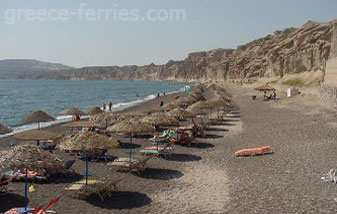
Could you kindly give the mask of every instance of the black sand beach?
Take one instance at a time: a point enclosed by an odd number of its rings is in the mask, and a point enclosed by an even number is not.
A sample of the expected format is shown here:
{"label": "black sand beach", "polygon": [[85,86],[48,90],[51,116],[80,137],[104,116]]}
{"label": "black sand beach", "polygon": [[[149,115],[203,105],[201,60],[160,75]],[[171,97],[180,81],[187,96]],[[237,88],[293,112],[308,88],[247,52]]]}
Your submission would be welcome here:
{"label": "black sand beach", "polygon": [[[253,101],[250,97],[251,90],[229,86],[228,90],[233,96],[233,100],[238,107],[231,112],[223,124],[208,127],[206,138],[197,138],[201,143],[196,146],[187,147],[174,145],[174,154],[171,159],[154,158],[149,161],[149,169],[140,174],[129,174],[121,173],[110,170],[106,163],[89,163],[89,170],[96,175],[92,179],[115,179],[127,176],[118,186],[118,190],[113,197],[102,202],[98,197],[93,197],[86,200],[78,200],[63,196],[53,209],[60,213],[204,213],[336,213],[337,205],[334,200],[337,196],[336,184],[323,182],[320,178],[335,166],[335,151],[337,146],[333,140],[337,138],[335,131],[337,120],[333,111],[316,109],[318,107],[306,107],[298,104],[300,110],[295,110],[289,106],[278,107],[282,100],[274,102],[264,102],[260,99]],[[30,206],[33,207],[46,202],[60,194],[72,182],[80,178],[67,178],[44,184],[33,184],[37,191],[29,194]],[[23,206],[24,183],[10,183],[15,190],[11,193],[0,197],[0,213],[5,211],[12,207]],[[268,145],[274,149],[274,154],[262,156],[239,158],[234,156],[234,152],[240,149]],[[77,159],[73,169],[80,174],[84,172],[85,163],[70,155],[58,151],[54,152],[64,160]],[[161,100],[155,99],[130,110],[148,109],[152,106],[157,106]],[[128,148],[108,151],[112,155],[118,157],[125,157]],[[145,139],[135,139],[136,150],[149,145],[149,141]],[[47,129],[62,134],[70,131],[55,125]],[[13,138],[0,139],[1,148],[6,148]],[[175,94],[161,98],[166,102],[174,98]],[[119,139],[127,146],[128,138]],[[205,96],[214,96],[213,91],[208,91]]]}

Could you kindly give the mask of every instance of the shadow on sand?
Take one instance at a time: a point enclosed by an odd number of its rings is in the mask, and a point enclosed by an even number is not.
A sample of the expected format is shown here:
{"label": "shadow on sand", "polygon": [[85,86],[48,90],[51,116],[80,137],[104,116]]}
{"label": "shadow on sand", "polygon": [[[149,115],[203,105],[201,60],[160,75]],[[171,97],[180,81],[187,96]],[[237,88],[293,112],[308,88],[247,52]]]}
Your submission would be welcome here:
{"label": "shadow on sand", "polygon": [[203,137],[199,137],[202,139],[219,139],[225,137],[221,135],[209,134],[207,134]]}
{"label": "shadow on sand", "polygon": [[153,200],[150,198],[145,194],[138,192],[122,191],[118,191],[120,192],[115,192],[113,193],[111,198],[105,199],[103,202],[99,197],[99,196],[94,195],[89,197],[86,201],[91,204],[97,207],[99,207],[105,209],[116,209],[120,210],[125,209],[131,209],[144,206],[150,204]]}
{"label": "shadow on sand", "polygon": [[23,196],[15,194],[9,193],[8,194],[2,195],[0,195],[0,213],[3,213],[13,208],[23,207],[25,206],[25,202],[26,200]]}
{"label": "shadow on sand", "polygon": [[134,144],[126,143],[119,143],[119,147],[122,149],[136,149],[141,147],[141,145],[137,144],[132,143]]}
{"label": "shadow on sand", "polygon": [[[235,126],[236,124],[231,123],[227,123],[224,119],[223,121],[215,122],[208,123],[208,125],[212,125],[225,126]],[[230,121],[233,122],[238,122],[238,120],[234,120],[236,121]]]}
{"label": "shadow on sand", "polygon": [[201,149],[205,149],[214,147],[214,145],[209,143],[204,143],[201,142],[193,144],[190,145],[186,144],[180,145],[184,147],[194,148]]}
{"label": "shadow on sand", "polygon": [[190,154],[172,154],[172,156],[166,160],[168,160],[168,161],[185,162],[194,162],[199,161],[203,158],[202,157]]}
{"label": "shadow on sand", "polygon": [[74,175],[64,176],[56,176],[49,179],[44,183],[49,184],[59,184],[68,183],[72,183],[82,180],[84,177],[81,175],[77,173],[72,174]]}
{"label": "shadow on sand", "polygon": [[147,179],[162,180],[168,180],[182,177],[183,175],[183,173],[179,171],[175,170],[167,169],[151,168],[147,168],[147,169],[139,174],[135,173],[136,176]]}
{"label": "shadow on sand", "polygon": [[209,128],[205,129],[205,131],[216,132],[228,132],[229,130],[228,129],[220,128]]}

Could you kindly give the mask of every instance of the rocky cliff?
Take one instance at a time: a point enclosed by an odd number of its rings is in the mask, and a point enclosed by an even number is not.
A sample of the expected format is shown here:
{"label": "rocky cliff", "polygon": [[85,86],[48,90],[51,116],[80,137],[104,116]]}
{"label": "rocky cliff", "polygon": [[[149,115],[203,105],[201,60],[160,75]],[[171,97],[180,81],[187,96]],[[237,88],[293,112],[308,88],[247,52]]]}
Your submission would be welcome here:
{"label": "rocky cliff", "polygon": [[145,80],[200,81],[206,81],[213,80],[222,81],[243,80],[247,81],[263,77],[283,76],[287,74],[291,74],[309,71],[320,71],[324,74],[327,60],[336,54],[336,49],[337,45],[333,43],[334,26],[337,22],[337,20],[325,23],[321,23],[310,21],[299,28],[289,28],[282,31],[277,31],[265,37],[240,46],[235,49],[217,49],[205,52],[190,53],[187,58],[181,61],[175,61],[171,60],[165,65],[128,66],[94,67],[87,67],[79,69],[68,69],[51,72],[46,72],[42,71],[27,75],[22,74],[19,78],[48,79],[90,79]]}

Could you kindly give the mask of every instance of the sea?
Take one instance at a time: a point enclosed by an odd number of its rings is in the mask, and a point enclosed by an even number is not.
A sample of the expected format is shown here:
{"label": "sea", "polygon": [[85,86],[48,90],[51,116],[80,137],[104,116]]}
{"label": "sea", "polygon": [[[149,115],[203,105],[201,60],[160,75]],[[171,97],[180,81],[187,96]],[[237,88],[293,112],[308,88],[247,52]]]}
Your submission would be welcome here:
{"label": "sea", "polygon": [[0,123],[14,129],[14,133],[35,129],[37,124],[26,124],[21,120],[24,116],[37,110],[41,110],[57,118],[57,121],[48,123],[41,123],[42,127],[45,127],[70,120],[71,118],[58,115],[61,111],[73,106],[85,111],[92,107],[103,106],[103,103],[113,102],[113,111],[117,111],[155,98],[159,92],[161,94],[165,93],[168,94],[183,90],[185,83],[167,82],[135,81],[87,81],[55,80],[0,80]]}

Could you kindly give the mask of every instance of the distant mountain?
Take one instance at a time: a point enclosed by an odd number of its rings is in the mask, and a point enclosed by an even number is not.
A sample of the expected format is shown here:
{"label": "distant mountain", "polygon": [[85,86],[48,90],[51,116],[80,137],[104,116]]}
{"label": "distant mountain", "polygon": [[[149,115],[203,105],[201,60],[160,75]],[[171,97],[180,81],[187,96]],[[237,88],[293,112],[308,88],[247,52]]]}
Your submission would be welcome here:
{"label": "distant mountain", "polygon": [[77,69],[62,65],[56,64],[45,63],[37,61],[0,61],[0,78],[31,79],[78,80],[144,80],[167,81],[223,81],[238,82],[242,83],[247,82],[252,82],[264,77],[285,77],[293,75],[299,75],[307,73],[315,77],[314,81],[309,78],[309,84],[315,83],[319,84],[326,75],[335,74],[337,59],[337,19],[329,22],[322,23],[310,21],[298,28],[288,28],[281,31],[275,31],[274,33],[240,46],[235,49],[218,49],[188,54],[187,58],[179,61],[170,60],[166,64],[160,65],[153,64],[141,66],[129,65],[131,66],[106,66],[86,67]]}
{"label": "distant mountain", "polygon": [[5,60],[0,60],[0,79],[30,79],[30,78],[34,79],[38,78],[40,72],[41,75],[47,72],[56,71],[67,69],[73,69],[73,67],[68,66],[61,64],[45,62],[40,61],[36,60],[26,59],[9,59]]}

